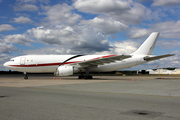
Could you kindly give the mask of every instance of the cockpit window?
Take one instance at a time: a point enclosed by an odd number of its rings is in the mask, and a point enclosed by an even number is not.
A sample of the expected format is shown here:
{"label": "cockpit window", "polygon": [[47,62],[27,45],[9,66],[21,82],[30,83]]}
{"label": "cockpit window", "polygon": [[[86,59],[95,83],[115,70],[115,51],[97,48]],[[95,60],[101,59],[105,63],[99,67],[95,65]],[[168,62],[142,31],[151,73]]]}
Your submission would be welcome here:
{"label": "cockpit window", "polygon": [[11,62],[14,62],[14,59],[10,59]]}

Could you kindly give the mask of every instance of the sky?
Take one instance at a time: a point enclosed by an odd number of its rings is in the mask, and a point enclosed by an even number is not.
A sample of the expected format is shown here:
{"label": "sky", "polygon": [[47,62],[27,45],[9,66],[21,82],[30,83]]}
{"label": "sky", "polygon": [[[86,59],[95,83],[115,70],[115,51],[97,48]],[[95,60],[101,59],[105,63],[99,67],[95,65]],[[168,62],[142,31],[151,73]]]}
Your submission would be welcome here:
{"label": "sky", "polygon": [[160,68],[167,67],[180,67],[180,0],[0,0],[0,70],[7,70],[3,65],[3,63],[16,56],[31,54],[56,54],[60,55],[71,54],[75,55],[80,54],[86,55],[97,54],[103,55],[116,54],[116,55],[123,54],[129,54],[135,51],[152,32],[159,32],[160,34],[158,41],[153,52],[154,55],[171,54],[176,54],[175,56],[166,58],[141,65],[131,68],[131,70],[154,69],[159,65]]}

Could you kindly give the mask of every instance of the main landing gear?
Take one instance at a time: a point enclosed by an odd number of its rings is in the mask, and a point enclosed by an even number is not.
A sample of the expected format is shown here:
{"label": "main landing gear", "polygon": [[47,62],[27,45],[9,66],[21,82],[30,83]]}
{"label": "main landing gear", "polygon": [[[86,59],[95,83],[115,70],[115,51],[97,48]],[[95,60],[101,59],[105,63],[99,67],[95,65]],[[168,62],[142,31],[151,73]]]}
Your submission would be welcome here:
{"label": "main landing gear", "polygon": [[25,72],[24,71],[24,76],[25,74],[24,79],[28,79],[27,73]]}
{"label": "main landing gear", "polygon": [[86,75],[80,74],[82,75],[79,75],[78,79],[92,79],[94,78],[90,75]]}
{"label": "main landing gear", "polygon": [[89,68],[85,68],[86,74],[84,76],[81,72],[81,75],[79,75],[78,79],[92,79],[94,78],[90,75],[89,74]]}

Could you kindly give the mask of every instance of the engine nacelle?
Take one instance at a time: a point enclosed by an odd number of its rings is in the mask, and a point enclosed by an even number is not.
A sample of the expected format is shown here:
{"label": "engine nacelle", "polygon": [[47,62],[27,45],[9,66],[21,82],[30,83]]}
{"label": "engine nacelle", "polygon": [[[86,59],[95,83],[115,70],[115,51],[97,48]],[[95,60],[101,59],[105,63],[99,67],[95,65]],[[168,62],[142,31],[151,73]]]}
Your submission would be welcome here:
{"label": "engine nacelle", "polygon": [[59,67],[58,66],[57,72],[54,74],[57,76],[64,76],[73,75],[74,68],[72,67],[74,66],[69,66],[63,65]]}

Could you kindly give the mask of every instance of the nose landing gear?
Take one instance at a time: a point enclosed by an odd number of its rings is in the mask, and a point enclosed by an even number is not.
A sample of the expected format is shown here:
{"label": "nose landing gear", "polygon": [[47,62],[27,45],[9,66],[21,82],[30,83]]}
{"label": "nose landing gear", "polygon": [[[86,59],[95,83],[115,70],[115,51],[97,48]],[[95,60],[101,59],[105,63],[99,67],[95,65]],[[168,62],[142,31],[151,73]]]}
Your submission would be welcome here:
{"label": "nose landing gear", "polygon": [[25,74],[24,79],[28,79],[27,73],[25,72],[24,71],[24,76]]}

